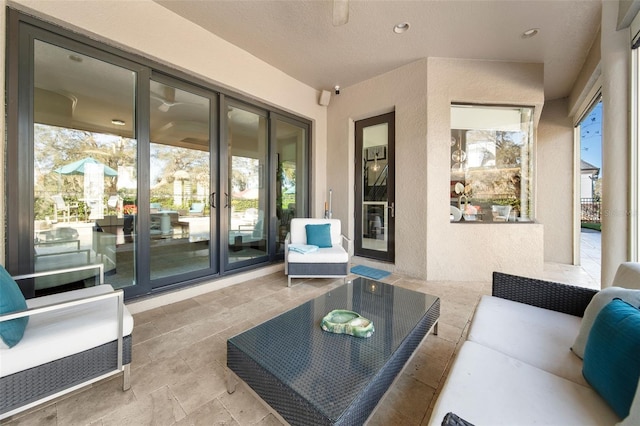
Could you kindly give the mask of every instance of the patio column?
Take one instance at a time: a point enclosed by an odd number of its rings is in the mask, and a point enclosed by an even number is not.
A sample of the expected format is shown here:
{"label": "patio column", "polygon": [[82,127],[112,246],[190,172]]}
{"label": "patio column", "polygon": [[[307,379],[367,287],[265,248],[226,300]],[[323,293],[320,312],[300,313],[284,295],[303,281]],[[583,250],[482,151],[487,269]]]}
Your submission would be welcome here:
{"label": "patio column", "polygon": [[618,266],[628,259],[629,233],[628,219],[629,207],[628,203],[629,183],[629,158],[628,116],[629,82],[630,41],[628,29],[617,31],[618,3],[605,1],[602,6],[601,57],[602,74],[603,130],[602,159],[603,167],[602,238],[602,251],[601,284],[603,288],[610,286]]}

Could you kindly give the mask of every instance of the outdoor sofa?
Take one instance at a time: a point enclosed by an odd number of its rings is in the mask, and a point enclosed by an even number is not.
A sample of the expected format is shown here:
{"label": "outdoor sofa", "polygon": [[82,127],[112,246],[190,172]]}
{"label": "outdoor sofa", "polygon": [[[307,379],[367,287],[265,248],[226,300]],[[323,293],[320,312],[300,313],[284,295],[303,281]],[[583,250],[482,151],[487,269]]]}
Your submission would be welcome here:
{"label": "outdoor sofa", "polygon": [[[483,296],[474,314],[467,338],[458,352],[432,412],[429,425],[451,424],[496,425],[640,425],[640,392],[638,388],[640,331],[640,264],[624,263],[618,269],[612,287],[599,291],[494,272],[492,296]],[[616,313],[627,312],[626,322],[619,322]]]}
{"label": "outdoor sofa", "polygon": [[[122,373],[124,391],[130,388],[130,366],[131,360],[133,319],[123,302],[123,292],[103,283],[104,272],[102,264],[12,277],[0,265],[0,328],[2,335],[0,341],[0,420],[99,380]],[[23,306],[18,310],[8,305],[22,295],[15,281],[48,275],[75,272],[90,268],[99,269],[98,285],[52,295],[16,301]],[[29,317],[26,326],[16,331],[10,322]]]}

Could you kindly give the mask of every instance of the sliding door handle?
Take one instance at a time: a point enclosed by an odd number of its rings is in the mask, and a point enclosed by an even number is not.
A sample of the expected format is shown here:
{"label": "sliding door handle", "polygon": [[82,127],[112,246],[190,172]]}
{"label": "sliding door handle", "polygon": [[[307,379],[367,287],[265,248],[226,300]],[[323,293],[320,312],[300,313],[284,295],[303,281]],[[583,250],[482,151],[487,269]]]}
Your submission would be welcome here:
{"label": "sliding door handle", "polygon": [[223,207],[228,208],[229,206],[229,197],[228,193],[225,192],[224,195],[225,193],[225,206]]}
{"label": "sliding door handle", "polygon": [[395,204],[394,202],[390,202],[392,203],[388,206],[386,207],[390,210],[390,214],[393,219],[395,216]]}
{"label": "sliding door handle", "polygon": [[215,198],[216,192],[212,192],[210,195],[210,203],[211,207],[215,209],[216,207],[215,202]]}

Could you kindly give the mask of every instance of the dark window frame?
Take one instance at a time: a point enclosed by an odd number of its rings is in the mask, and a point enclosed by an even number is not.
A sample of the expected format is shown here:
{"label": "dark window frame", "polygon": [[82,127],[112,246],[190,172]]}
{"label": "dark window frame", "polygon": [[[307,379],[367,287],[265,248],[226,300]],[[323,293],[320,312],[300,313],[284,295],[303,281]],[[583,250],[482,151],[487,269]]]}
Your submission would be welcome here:
{"label": "dark window frame", "polygon": [[[225,99],[265,111],[269,122],[275,117],[284,117],[307,127],[307,194],[306,205],[310,205],[311,191],[314,179],[311,160],[314,142],[312,121],[223,87],[217,86],[196,76],[140,55],[123,50],[54,24],[46,22],[7,6],[6,80],[6,153],[7,159],[5,191],[6,208],[5,264],[9,272],[16,274],[29,273],[33,263],[31,241],[25,235],[33,237],[32,216],[20,213],[33,211],[33,197],[22,196],[25,185],[33,187],[33,167],[18,167],[33,162],[33,113],[25,110],[33,98],[33,44],[30,38],[33,31],[40,33],[39,40],[73,50],[88,51],[97,58],[138,72],[138,83],[148,81],[154,76],[165,76],[214,93],[218,95],[218,115],[215,122],[218,126],[211,135],[221,140],[225,121],[220,107]],[[148,106],[148,85],[138,84],[136,90],[136,118],[137,138],[142,142],[148,141],[149,131],[148,116],[145,122],[141,109]],[[142,293],[131,290],[124,292],[127,299],[182,287],[211,279],[211,275],[195,279],[191,279]],[[221,265],[219,276],[228,275],[283,260],[283,255],[270,250],[268,259],[245,267],[225,270]],[[213,156],[219,160],[219,185],[221,189],[224,181],[221,173],[224,150],[220,149]],[[139,161],[148,162],[148,148],[141,142],[138,149]],[[148,170],[138,169],[138,182],[148,178]],[[269,139],[270,161],[276,144]],[[30,73],[26,78],[18,73],[26,66]],[[270,246],[275,234],[270,232]],[[275,181],[269,181],[270,188],[275,185]],[[144,254],[137,261],[144,262]]]}

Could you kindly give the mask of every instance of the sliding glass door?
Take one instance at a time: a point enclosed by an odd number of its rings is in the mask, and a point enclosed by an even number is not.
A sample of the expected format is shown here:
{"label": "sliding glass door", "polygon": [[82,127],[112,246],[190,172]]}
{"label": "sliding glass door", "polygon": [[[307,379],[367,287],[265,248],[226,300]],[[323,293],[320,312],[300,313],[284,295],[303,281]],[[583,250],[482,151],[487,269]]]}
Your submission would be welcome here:
{"label": "sliding glass door", "polygon": [[226,268],[231,269],[253,263],[267,256],[268,252],[267,238],[269,233],[268,172],[268,121],[266,115],[259,110],[237,103],[230,102],[226,108],[227,181],[224,206],[227,226],[226,251]]}
{"label": "sliding glass door", "polygon": [[[121,288],[135,284],[136,242],[131,233],[122,233],[125,223],[133,230],[136,217],[124,214],[123,209],[129,200],[137,199],[137,150],[135,108],[136,72],[92,56],[34,39],[33,84],[33,133],[32,228],[32,265],[35,272],[82,266],[94,263],[102,263],[111,284]],[[37,296],[84,286],[86,280],[92,281],[93,270],[68,274],[64,277],[44,277],[36,279],[27,293]],[[124,242],[131,246],[124,257],[120,256],[116,247]]]}
{"label": "sliding glass door", "polygon": [[213,219],[216,215],[215,192],[211,191],[212,176],[217,176],[211,160],[212,145],[211,136],[211,119],[216,95],[166,78],[161,81],[152,80],[150,84],[149,205],[149,209],[139,209],[147,215],[149,225],[148,234],[150,276],[154,287],[161,286],[178,278],[183,279],[198,271],[217,272],[217,267],[211,261],[216,258],[216,244],[211,244]]}
{"label": "sliding glass door", "polygon": [[308,126],[296,120],[274,115],[272,120],[276,154],[275,200],[276,220],[276,254],[283,255],[285,238],[290,230],[291,219],[295,217],[308,217],[308,181],[309,177],[308,170]]}
{"label": "sliding glass door", "polygon": [[[127,299],[282,260],[284,241],[292,218],[308,216],[310,123],[246,98],[233,99],[203,80],[25,16],[10,10],[7,57],[7,87],[6,248],[5,267],[14,275],[102,263],[108,283],[124,290]],[[94,271],[75,273],[61,279],[40,278],[22,284],[21,290],[28,297],[94,285]]]}

